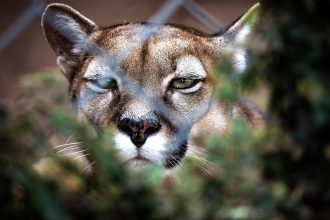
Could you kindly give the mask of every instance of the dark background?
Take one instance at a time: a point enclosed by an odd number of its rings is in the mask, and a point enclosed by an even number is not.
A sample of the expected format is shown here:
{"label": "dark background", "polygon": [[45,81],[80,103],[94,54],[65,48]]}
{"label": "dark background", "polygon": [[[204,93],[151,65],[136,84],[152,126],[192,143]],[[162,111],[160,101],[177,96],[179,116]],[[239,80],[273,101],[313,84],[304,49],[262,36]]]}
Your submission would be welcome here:
{"label": "dark background", "polygon": [[[0,92],[1,96],[0,103],[9,103],[11,99],[19,91],[19,79],[22,75],[33,72],[42,68],[48,67],[56,65],[56,59],[54,53],[47,44],[42,32],[40,25],[40,15],[37,15],[26,27],[7,47],[0,52],[0,65],[1,69],[0,76]],[[166,2],[163,0],[99,0],[95,1],[85,0],[64,0],[52,1],[50,0],[45,3],[59,2],[67,4],[71,6],[100,25],[106,25],[120,23],[127,21],[144,21],[150,18]],[[232,22],[257,1],[255,0],[198,0],[197,3],[199,4],[224,26]],[[23,12],[31,3],[31,1],[25,0],[1,0],[0,27],[0,37],[7,29]],[[182,8],[179,8],[170,18],[167,22],[182,24],[194,27],[209,33],[212,32],[207,27]]]}

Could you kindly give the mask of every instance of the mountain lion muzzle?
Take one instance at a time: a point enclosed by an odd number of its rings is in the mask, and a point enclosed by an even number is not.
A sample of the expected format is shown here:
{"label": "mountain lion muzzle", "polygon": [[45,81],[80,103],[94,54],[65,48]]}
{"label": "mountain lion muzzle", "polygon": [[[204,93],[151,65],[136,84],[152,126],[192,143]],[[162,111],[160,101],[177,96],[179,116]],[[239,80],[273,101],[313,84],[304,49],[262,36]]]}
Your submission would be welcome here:
{"label": "mountain lion muzzle", "polygon": [[42,26],[46,37],[50,45],[57,55],[57,62],[61,70],[70,82],[69,95],[79,119],[86,120],[94,127],[96,131],[106,133],[112,131],[115,147],[125,162],[139,167],[152,163],[168,168],[176,167],[194,147],[191,137],[212,132],[223,134],[229,128],[231,118],[240,117],[248,121],[251,125],[258,124],[262,116],[252,103],[246,102],[239,102],[235,104],[218,101],[213,96],[215,84],[211,77],[210,73],[219,60],[229,54],[233,65],[238,72],[242,72],[246,66],[247,53],[242,45],[248,43],[251,31],[251,21],[254,22],[254,15],[259,5],[254,6],[244,15],[222,33],[210,35],[188,27],[166,24],[138,23],[129,23],[105,27],[100,27],[92,21],[70,7],[62,4],[50,4],[46,9],[42,18]]}

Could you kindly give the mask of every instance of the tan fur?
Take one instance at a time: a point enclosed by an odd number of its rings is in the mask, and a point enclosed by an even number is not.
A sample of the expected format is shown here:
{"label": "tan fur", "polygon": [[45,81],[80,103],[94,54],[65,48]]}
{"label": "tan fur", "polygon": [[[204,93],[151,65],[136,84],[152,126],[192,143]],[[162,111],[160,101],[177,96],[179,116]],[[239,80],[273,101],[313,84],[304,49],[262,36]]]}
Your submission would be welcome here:
{"label": "tan fur", "polygon": [[[149,161],[170,168],[180,163],[186,152],[192,136],[210,132],[224,133],[230,125],[231,118],[235,116],[243,118],[253,125],[260,123],[262,116],[255,106],[245,101],[233,105],[228,103],[220,103],[212,98],[214,83],[209,74],[219,59],[226,53],[236,51],[235,41],[236,37],[241,45],[250,34],[239,35],[244,20],[240,19],[223,34],[209,35],[190,28],[166,24],[160,25],[145,23],[131,23],[108,27],[100,27],[68,6],[60,4],[50,4],[44,13],[42,25],[48,41],[58,56],[58,63],[64,73],[70,81],[70,97],[79,117],[88,121],[94,126],[97,131],[105,131],[110,129],[114,132],[116,145],[126,161],[133,161],[136,165]],[[179,78],[194,79],[194,86],[184,89],[173,88],[173,81]],[[105,89],[99,88],[94,79],[112,79],[116,82],[113,88]],[[139,128],[132,124],[122,126],[127,118],[131,121],[140,122],[147,127]],[[239,54],[232,64],[244,62],[243,50],[239,49]],[[133,137],[132,132],[142,138],[142,146],[138,146],[139,140]],[[120,126],[125,129],[130,131],[120,130]],[[152,133],[147,138],[147,131]],[[150,124],[150,120],[155,124]]]}

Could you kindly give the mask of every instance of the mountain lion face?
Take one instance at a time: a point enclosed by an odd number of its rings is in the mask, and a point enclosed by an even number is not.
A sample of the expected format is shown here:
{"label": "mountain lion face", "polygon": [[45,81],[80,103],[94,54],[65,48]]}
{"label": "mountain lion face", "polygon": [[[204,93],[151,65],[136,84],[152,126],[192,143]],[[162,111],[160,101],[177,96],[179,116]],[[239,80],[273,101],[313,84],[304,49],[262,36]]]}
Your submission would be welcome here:
{"label": "mountain lion face", "polygon": [[244,50],[233,45],[244,44],[251,30],[243,25],[248,16],[244,16],[224,33],[217,35],[208,35],[191,28],[165,24],[161,25],[146,23],[130,23],[107,27],[100,27],[68,6],[60,4],[51,4],[46,9],[43,15],[42,25],[48,42],[57,54],[57,63],[70,82],[70,98],[77,112],[78,117],[87,121],[94,127],[97,132],[111,132],[114,138],[115,146],[125,162],[138,166],[153,163],[169,168],[173,168],[181,162],[191,147],[191,137],[195,134],[201,134],[210,130],[221,133],[227,129],[230,118],[234,115],[246,115],[251,122],[258,117],[248,105],[240,105],[234,106],[216,101],[212,98],[214,83],[210,76],[210,72],[218,60],[225,53],[232,52],[233,64],[239,72],[245,68],[246,54]]}

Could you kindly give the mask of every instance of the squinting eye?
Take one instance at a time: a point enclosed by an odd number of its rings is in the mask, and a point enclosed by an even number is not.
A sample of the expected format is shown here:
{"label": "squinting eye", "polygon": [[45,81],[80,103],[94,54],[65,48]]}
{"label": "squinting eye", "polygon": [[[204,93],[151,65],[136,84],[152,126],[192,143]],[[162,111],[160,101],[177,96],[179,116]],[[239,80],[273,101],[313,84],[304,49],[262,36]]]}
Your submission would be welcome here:
{"label": "squinting eye", "polygon": [[177,78],[179,79],[175,79],[171,82],[171,86],[176,89],[187,89],[192,87],[198,83],[199,81],[200,80],[191,79]]}
{"label": "squinting eye", "polygon": [[110,89],[115,87],[116,85],[116,81],[112,78],[102,78],[98,79],[92,80],[92,83],[97,86],[103,89]]}

